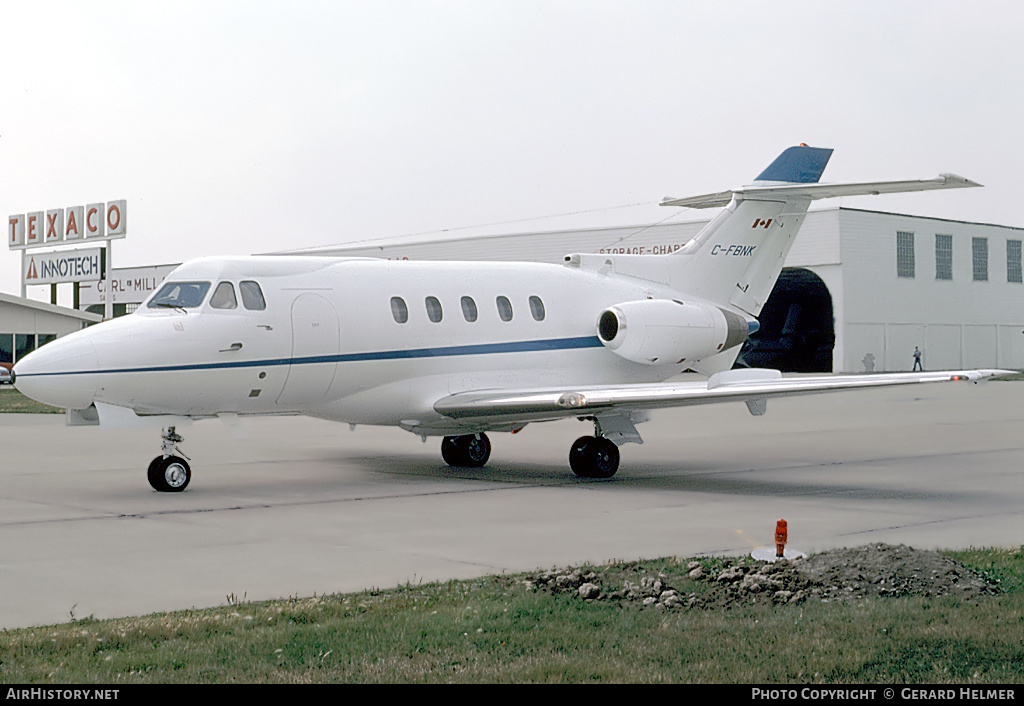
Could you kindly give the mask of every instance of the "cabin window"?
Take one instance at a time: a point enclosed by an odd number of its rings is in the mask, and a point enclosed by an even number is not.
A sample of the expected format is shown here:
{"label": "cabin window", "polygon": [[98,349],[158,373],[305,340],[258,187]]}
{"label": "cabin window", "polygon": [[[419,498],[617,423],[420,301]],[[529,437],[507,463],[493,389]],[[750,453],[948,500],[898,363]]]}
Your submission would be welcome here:
{"label": "cabin window", "polygon": [[225,309],[229,310],[237,308],[237,301],[233,285],[229,282],[221,282],[216,288],[210,300],[210,307],[217,309]]}
{"label": "cabin window", "polygon": [[442,320],[443,314],[440,302],[436,297],[430,296],[425,299],[426,310],[429,320],[434,323],[438,323]]}
{"label": "cabin window", "polygon": [[193,308],[201,305],[211,285],[210,282],[196,281],[198,282],[168,282],[148,301],[147,308]]}
{"label": "cabin window", "polygon": [[529,304],[532,316],[537,321],[543,321],[545,317],[545,309],[542,300],[537,296],[530,296],[529,300]]}
{"label": "cabin window", "polygon": [[390,301],[392,314],[396,322],[400,324],[405,324],[408,320],[408,309],[404,299],[397,297],[392,297]]}
{"label": "cabin window", "polygon": [[513,311],[511,303],[507,297],[503,296],[498,296],[496,302],[498,313],[502,321],[511,321],[513,316]]}
{"label": "cabin window", "polygon": [[239,283],[239,290],[243,305],[246,310],[261,311],[266,309],[266,303],[260,285],[254,281],[243,281]]}
{"label": "cabin window", "polygon": [[468,296],[463,296],[461,299],[461,305],[465,320],[468,322],[475,322],[478,317],[478,311],[474,299]]}

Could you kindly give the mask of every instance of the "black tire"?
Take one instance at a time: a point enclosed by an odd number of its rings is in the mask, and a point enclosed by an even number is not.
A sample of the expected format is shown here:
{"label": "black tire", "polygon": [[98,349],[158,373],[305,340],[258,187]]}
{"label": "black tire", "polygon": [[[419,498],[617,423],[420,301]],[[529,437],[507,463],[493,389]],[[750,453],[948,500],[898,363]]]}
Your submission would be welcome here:
{"label": "black tire", "polygon": [[606,438],[601,437],[597,437],[593,446],[591,459],[592,467],[592,477],[604,479],[614,476],[617,471],[620,460],[620,454],[617,446],[611,441]]}
{"label": "black tire", "polygon": [[441,450],[442,458],[449,466],[462,466],[458,441],[459,437],[447,436],[442,439]]}
{"label": "black tire", "polygon": [[604,479],[612,477],[617,471],[620,459],[618,448],[614,443],[603,437],[596,437],[588,436],[577,439],[570,448],[569,459],[571,470],[579,477]]}
{"label": "black tire", "polygon": [[491,450],[491,444],[486,434],[443,437],[441,448],[442,457],[450,466],[475,468],[482,467],[488,461]]}
{"label": "black tire", "polygon": [[587,478],[591,477],[590,473],[589,450],[596,437],[588,436],[579,437],[572,445],[569,454],[569,461],[570,467],[574,474],[582,478]]}
{"label": "black tire", "polygon": [[486,434],[481,433],[477,435],[469,435],[463,438],[462,444],[464,465],[473,468],[478,468],[484,466],[488,461],[491,450],[491,445]]}
{"label": "black tire", "polygon": [[159,492],[183,492],[189,483],[191,478],[191,472],[189,464],[185,459],[175,456],[157,457],[150,463],[147,474],[150,485]]}

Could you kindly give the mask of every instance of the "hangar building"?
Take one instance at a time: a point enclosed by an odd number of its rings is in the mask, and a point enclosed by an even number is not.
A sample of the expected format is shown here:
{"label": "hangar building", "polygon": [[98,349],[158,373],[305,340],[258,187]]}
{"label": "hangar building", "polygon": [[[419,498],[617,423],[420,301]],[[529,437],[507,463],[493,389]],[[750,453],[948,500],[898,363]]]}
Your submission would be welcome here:
{"label": "hangar building", "polygon": [[[1024,369],[1024,283],[1022,279],[1022,228],[838,207],[809,212],[787,258],[784,269],[759,318],[762,328],[744,347],[737,364],[796,372],[868,372],[910,370],[915,346],[922,350],[925,370],[992,367]],[[708,220],[679,223],[467,237],[423,236],[352,243],[287,253],[434,260],[453,259],[520,260],[560,263],[571,252],[659,254],[675,251],[693,237]]]}

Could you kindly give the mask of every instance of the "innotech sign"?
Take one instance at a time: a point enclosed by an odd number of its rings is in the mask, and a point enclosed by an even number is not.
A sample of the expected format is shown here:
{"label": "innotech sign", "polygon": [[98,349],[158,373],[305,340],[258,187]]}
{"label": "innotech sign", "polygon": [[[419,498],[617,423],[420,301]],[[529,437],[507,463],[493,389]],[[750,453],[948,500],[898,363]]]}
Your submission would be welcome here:
{"label": "innotech sign", "polygon": [[76,250],[27,254],[24,263],[23,281],[25,285],[52,284],[70,282],[98,281],[103,279],[105,267],[105,250],[101,247]]}
{"label": "innotech sign", "polygon": [[10,249],[22,249],[76,244],[83,241],[122,238],[126,236],[127,213],[126,200],[117,200],[108,202],[41,211],[10,215],[8,219],[8,244]]}

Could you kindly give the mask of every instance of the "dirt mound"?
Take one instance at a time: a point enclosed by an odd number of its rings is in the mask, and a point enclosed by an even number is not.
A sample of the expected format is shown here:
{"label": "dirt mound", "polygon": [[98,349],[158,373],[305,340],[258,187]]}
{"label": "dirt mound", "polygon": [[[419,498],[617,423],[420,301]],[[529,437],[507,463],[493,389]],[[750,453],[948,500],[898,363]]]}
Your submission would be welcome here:
{"label": "dirt mound", "polygon": [[710,559],[677,565],[677,569],[646,570],[639,562],[595,569],[580,568],[540,572],[526,577],[522,582],[530,588],[556,594],[573,592],[584,600],[614,601],[643,608],[669,609],[715,609],[755,603],[797,603],[805,601],[845,601],[869,597],[932,596],[951,595],[968,598],[997,593],[998,585],[938,552],[881,544],[833,550],[800,559],[763,562],[750,559]]}

